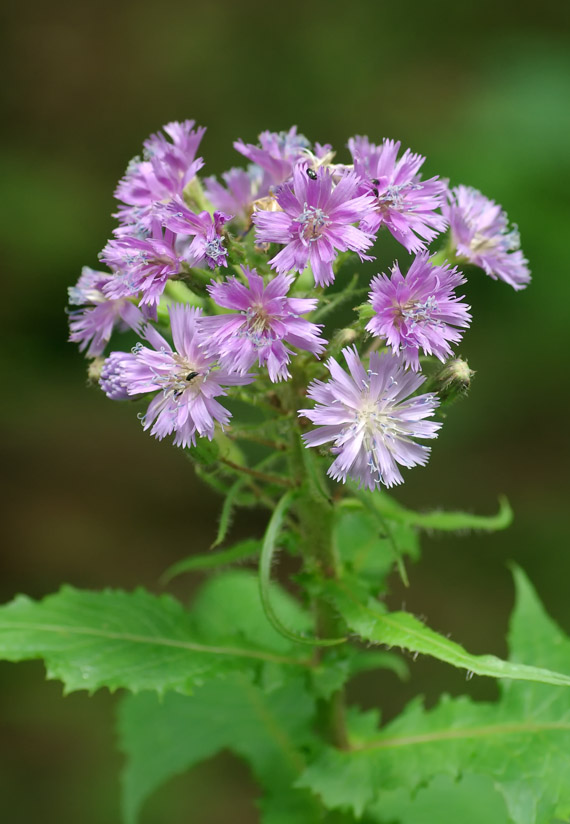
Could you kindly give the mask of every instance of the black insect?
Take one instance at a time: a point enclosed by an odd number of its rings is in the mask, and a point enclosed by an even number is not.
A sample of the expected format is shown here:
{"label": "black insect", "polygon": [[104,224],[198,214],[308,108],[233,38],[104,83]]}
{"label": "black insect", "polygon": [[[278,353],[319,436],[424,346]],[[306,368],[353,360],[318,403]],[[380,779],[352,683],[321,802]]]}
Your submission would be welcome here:
{"label": "black insect", "polygon": [[307,176],[312,180],[316,180],[317,178],[317,174],[315,170],[311,168],[307,168]]}
{"label": "black insect", "polygon": [[190,383],[193,379],[199,375],[199,373],[195,371],[191,371],[186,377],[186,381]]}

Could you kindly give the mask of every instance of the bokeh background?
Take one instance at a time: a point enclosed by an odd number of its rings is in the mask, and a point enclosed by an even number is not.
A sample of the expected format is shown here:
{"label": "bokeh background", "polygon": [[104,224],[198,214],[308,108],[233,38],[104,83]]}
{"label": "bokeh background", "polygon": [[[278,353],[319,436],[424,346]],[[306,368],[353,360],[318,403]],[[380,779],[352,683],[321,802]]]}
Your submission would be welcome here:
{"label": "bokeh background", "polygon": [[[174,448],[144,435],[131,408],[112,404],[86,384],[84,360],[66,340],[65,294],[85,263],[93,266],[112,229],[113,187],[144,138],[167,121],[190,117],[209,128],[201,148],[211,174],[241,163],[231,144],[238,136],[251,143],[262,129],[284,130],[294,123],[311,139],[334,144],[343,158],[348,136],[394,137],[427,157],[425,172],[473,185],[502,204],[519,227],[533,274],[532,286],[520,294],[478,272],[467,285],[475,321],[460,350],[477,374],[470,398],[452,409],[427,468],[412,472],[396,496],[410,506],[495,511],[498,493],[507,493],[517,516],[504,534],[425,538],[423,559],[410,570],[411,588],[405,592],[393,581],[392,604],[410,609],[475,652],[506,653],[504,638],[513,595],[507,560],[523,565],[555,619],[570,631],[568,508],[568,364],[570,284],[567,248],[570,228],[570,5],[554,0],[537,4],[481,0],[475,5],[453,1],[287,3],[170,1],[29,2],[3,5],[1,38],[3,138],[0,159],[3,290],[2,319],[2,489],[4,546],[0,560],[0,601],[22,591],[38,598],[66,582],[83,587],[146,585],[158,591],[159,573],[186,553],[205,550],[213,537],[220,501],[198,486],[186,459]],[[120,755],[114,749],[113,696],[75,694],[62,701],[60,684],[45,682],[41,663],[0,666],[0,795],[5,822],[118,823]],[[147,806],[145,824],[256,822],[255,792],[247,769],[225,754],[171,784]],[[391,673],[363,675],[351,688],[351,699],[365,706],[380,704],[388,718],[418,691],[432,704],[441,690],[492,699],[496,686],[482,678],[470,682],[447,666],[421,659],[411,664],[412,680],[402,686]],[[263,514],[249,513],[236,520],[236,535],[262,530]],[[172,590],[187,599],[195,582],[183,579]]]}

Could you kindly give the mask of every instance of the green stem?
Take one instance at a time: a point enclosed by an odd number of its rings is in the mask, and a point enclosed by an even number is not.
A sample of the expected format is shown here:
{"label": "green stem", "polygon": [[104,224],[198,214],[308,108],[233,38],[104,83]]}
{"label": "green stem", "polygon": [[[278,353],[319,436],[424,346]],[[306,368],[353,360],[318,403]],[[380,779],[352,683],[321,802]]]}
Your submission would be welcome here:
{"label": "green stem", "polygon": [[285,627],[273,609],[270,596],[270,589],[271,567],[276,547],[276,543],[284,517],[297,493],[297,490],[289,490],[281,499],[277,505],[267,527],[262,547],[259,571],[260,597],[265,614],[272,626],[283,636],[294,642],[315,647],[320,646],[332,646],[346,642],[347,638],[309,638],[301,635]]}
{"label": "green stem", "polygon": [[[333,538],[334,511],[330,500],[326,494],[326,484],[315,456],[302,443],[299,430],[296,426],[293,433],[292,468],[299,483],[303,483],[302,490],[295,503],[303,540],[302,551],[306,566],[310,572],[322,578],[338,578],[340,573],[340,562],[334,547]],[[324,737],[338,749],[348,749],[349,745],[345,719],[345,699],[344,688],[334,692],[328,700],[321,700],[319,708],[319,724]],[[313,597],[316,634],[323,637],[339,636],[345,631],[342,621],[329,603],[322,598]],[[317,661],[326,655],[326,650],[318,649],[315,655]]]}
{"label": "green stem", "polygon": [[252,477],[268,483],[287,487],[291,487],[291,482],[279,476],[270,475],[258,470],[253,469],[244,465],[240,465],[226,458],[220,457],[218,460],[223,464],[234,471],[246,474]]}

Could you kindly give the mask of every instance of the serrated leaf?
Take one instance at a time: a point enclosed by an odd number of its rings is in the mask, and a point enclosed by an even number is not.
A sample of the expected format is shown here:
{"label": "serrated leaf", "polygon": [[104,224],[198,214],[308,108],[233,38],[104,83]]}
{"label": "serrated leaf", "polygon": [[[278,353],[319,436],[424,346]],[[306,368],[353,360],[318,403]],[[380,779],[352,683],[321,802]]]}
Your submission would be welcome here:
{"label": "serrated leaf", "polygon": [[[358,815],[364,810],[377,812],[381,821],[383,792],[406,789],[411,798],[418,787],[426,785],[436,776],[448,776],[454,779],[468,775],[487,776],[504,799],[510,819],[515,824],[549,824],[555,815],[567,815],[570,804],[570,698],[567,690],[533,681],[506,681],[500,683],[501,699],[495,703],[475,703],[465,697],[455,698],[443,697],[435,709],[426,712],[419,700],[413,701],[397,719],[375,734],[364,728],[352,729],[352,752],[341,752],[330,748],[310,765],[299,781],[300,786],[311,787],[327,806],[351,809]],[[516,571],[517,599],[509,636],[513,666],[520,660],[533,660],[543,668],[558,667],[570,670],[570,642],[547,616],[523,574]],[[353,784],[344,776],[365,774],[369,780]]]}
{"label": "serrated leaf", "polygon": [[320,820],[318,803],[306,791],[293,789],[292,785],[305,763],[304,749],[314,741],[312,728],[315,705],[300,678],[294,677],[267,695],[242,674],[234,675],[214,681],[188,697],[169,693],[162,702],[149,694],[127,697],[120,706],[119,727],[121,747],[128,759],[123,778],[123,808],[125,824],[134,824],[146,799],[164,782],[223,749],[228,749],[247,760],[266,794],[261,804],[264,824],[313,824]]}
{"label": "serrated leaf", "polygon": [[[370,506],[376,508],[385,516],[397,521],[426,530],[445,531],[495,531],[507,528],[512,522],[513,514],[507,499],[503,496],[499,498],[499,510],[496,515],[484,516],[458,511],[454,512],[436,511],[421,513],[405,508],[384,491],[378,492],[358,491],[358,498],[366,499]],[[357,506],[359,502],[349,498],[344,504],[348,506]]]}
{"label": "serrated leaf", "polygon": [[426,654],[474,674],[498,678],[536,681],[549,684],[570,686],[570,675],[528,665],[503,660],[493,655],[472,655],[455,642],[432,630],[410,613],[401,611],[392,613],[386,612],[382,604],[372,599],[365,602],[343,582],[330,579],[322,586],[323,595],[327,596],[342,615],[350,629],[364,640],[390,647],[396,646],[414,653]]}
{"label": "serrated leaf", "polygon": [[383,793],[381,802],[369,808],[366,812],[377,821],[386,824],[396,821],[400,824],[467,824],[512,824],[505,803],[494,787],[491,779],[481,775],[468,775],[456,781],[448,776],[438,776],[426,787],[421,787],[412,799],[408,792],[401,790]]}
{"label": "serrated leaf", "polygon": [[[119,591],[88,592],[64,586],[58,593],[36,602],[22,595],[0,609],[0,659],[15,661],[37,658],[45,659],[48,678],[62,680],[67,692],[80,689],[92,691],[104,686],[114,689],[121,687],[134,691],[146,689],[162,692],[168,689],[186,692],[221,671],[250,666],[257,661],[296,662],[295,653],[285,657],[242,640],[227,645],[214,642],[212,634],[205,642],[191,616],[178,601],[169,596],[154,596],[143,590],[130,593]],[[226,616],[231,621],[229,608]]]}

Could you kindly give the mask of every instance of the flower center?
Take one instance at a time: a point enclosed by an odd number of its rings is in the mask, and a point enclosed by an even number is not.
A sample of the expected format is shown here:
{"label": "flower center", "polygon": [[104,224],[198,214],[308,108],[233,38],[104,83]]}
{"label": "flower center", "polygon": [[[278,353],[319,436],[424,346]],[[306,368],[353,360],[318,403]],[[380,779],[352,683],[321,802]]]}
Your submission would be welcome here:
{"label": "flower center", "polygon": [[199,387],[203,382],[205,375],[201,374],[187,359],[178,354],[174,354],[173,358],[176,364],[176,368],[168,375],[164,375],[164,394],[172,392],[174,398],[177,399],[181,397],[183,393],[189,390],[194,398],[200,391]]}
{"label": "flower center", "polygon": [[328,216],[324,213],[322,209],[312,206],[308,206],[305,202],[303,212],[298,216],[297,221],[301,226],[301,240],[307,244],[317,241],[321,237],[322,233],[329,221]]}
{"label": "flower center", "polygon": [[373,193],[376,194],[379,208],[381,212],[386,212],[391,209],[398,211],[402,211],[406,208],[405,197],[408,192],[414,190],[421,189],[421,185],[411,182],[388,185],[384,191],[379,193],[377,189],[373,190]]}
{"label": "flower center", "polygon": [[425,301],[409,301],[399,308],[397,313],[408,325],[411,330],[417,323],[425,323],[437,324],[440,322],[432,315],[438,311],[438,303],[434,295],[430,295]]}
{"label": "flower center", "polygon": [[242,329],[242,334],[249,340],[257,350],[272,343],[276,338],[271,327],[271,317],[262,304],[252,304],[246,311],[241,313],[247,318],[246,326]]}
{"label": "flower center", "polygon": [[497,247],[499,239],[496,235],[495,237],[485,235],[477,231],[470,242],[469,246],[472,252],[479,253],[493,250]]}
{"label": "flower center", "polygon": [[226,252],[222,239],[216,236],[216,237],[209,241],[205,245],[205,255],[210,258],[218,265],[219,260],[225,258]]}

